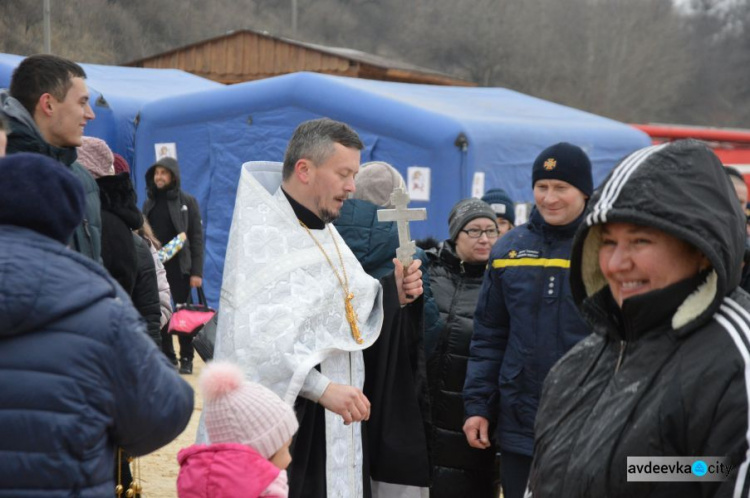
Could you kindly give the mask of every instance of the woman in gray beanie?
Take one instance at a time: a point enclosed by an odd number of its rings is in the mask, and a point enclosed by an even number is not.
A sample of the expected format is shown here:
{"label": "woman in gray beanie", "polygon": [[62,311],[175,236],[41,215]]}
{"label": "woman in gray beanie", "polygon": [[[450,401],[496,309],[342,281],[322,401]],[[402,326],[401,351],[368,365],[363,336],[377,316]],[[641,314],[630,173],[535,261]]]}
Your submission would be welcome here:
{"label": "woman in gray beanie", "polygon": [[492,246],[499,236],[495,213],[488,204],[478,199],[464,199],[454,206],[448,218],[450,238],[435,248],[426,251],[429,262],[427,269],[432,293],[438,308],[441,321],[436,333],[425,337],[425,346],[428,357],[428,379],[431,399],[432,425],[429,436],[431,440],[432,484],[430,491],[431,498],[461,496],[488,497],[492,495],[494,453],[471,448],[466,442],[462,431],[464,415],[461,401],[470,341],[473,330],[473,317],[484,273]]}

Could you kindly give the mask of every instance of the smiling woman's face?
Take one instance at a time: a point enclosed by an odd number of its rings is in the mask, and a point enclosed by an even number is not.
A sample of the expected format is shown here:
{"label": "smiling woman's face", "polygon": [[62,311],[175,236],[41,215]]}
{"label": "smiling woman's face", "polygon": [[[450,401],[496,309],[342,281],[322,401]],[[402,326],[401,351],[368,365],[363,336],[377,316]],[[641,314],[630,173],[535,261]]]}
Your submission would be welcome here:
{"label": "smiling woman's face", "polygon": [[709,266],[708,259],[693,246],[658,229],[627,223],[607,223],[602,228],[602,241],[599,251],[599,262],[600,268],[609,285],[612,295],[620,308],[626,298],[663,288],[695,275],[704,268]]}

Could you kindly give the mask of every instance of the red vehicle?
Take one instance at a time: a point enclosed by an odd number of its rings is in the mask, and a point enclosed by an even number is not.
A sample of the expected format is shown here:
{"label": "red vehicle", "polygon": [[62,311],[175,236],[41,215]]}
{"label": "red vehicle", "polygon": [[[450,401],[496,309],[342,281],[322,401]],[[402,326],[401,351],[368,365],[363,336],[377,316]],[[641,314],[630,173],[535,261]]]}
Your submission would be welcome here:
{"label": "red vehicle", "polygon": [[679,139],[690,138],[701,140],[707,143],[725,165],[734,167],[742,173],[748,186],[750,187],[750,129],[717,128],[679,125],[652,124],[631,124],[636,128],[640,129],[650,136],[654,144],[658,144]]}

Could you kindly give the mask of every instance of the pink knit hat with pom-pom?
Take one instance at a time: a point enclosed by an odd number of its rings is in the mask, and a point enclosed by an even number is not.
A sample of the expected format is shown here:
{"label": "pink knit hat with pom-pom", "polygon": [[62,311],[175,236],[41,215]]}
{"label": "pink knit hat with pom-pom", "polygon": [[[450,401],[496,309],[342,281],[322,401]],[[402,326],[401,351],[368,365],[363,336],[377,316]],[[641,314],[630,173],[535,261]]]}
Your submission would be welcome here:
{"label": "pink knit hat with pom-pom", "polygon": [[228,362],[212,362],[203,369],[200,380],[200,384],[204,398],[204,405],[203,409],[208,437],[211,443],[238,443],[250,446],[267,459],[271,457],[292,438],[298,427],[298,423],[292,408],[281,400],[275,393],[259,384],[245,380],[242,370],[237,366]]}
{"label": "pink knit hat with pom-pom", "polygon": [[113,175],[115,174],[113,153],[105,141],[96,137],[82,136],[82,146],[77,147],[78,159],[79,163],[96,178]]}

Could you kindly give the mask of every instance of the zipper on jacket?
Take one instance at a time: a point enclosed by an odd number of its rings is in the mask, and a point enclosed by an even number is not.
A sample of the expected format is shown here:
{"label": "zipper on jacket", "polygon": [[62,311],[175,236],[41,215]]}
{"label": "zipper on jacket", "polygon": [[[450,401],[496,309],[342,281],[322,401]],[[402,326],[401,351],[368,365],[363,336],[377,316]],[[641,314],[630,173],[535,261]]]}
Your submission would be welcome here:
{"label": "zipper on jacket", "polygon": [[83,218],[82,222],[84,230],[88,238],[91,239],[91,233],[89,229],[89,223],[87,219],[88,218]]}
{"label": "zipper on jacket", "polygon": [[464,262],[462,259],[460,262],[460,272],[462,275],[466,273],[465,269]]}
{"label": "zipper on jacket", "polygon": [[623,360],[627,342],[621,339],[620,344],[620,350],[618,358],[615,369],[615,373],[617,373],[618,372]]}

